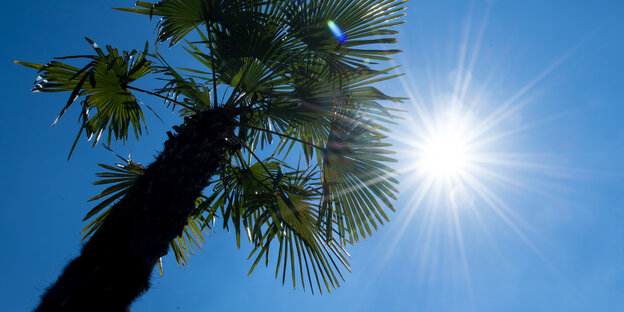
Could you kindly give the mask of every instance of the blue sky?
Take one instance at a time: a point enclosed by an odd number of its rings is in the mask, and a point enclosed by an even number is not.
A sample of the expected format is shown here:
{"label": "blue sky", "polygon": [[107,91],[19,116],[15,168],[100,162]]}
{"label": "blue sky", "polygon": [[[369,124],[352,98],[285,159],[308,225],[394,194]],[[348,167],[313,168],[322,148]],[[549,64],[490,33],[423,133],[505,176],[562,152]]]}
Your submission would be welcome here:
{"label": "blue sky", "polygon": [[[283,286],[273,278],[273,269],[259,268],[248,278],[247,246],[239,251],[231,234],[217,230],[186,268],[178,269],[170,256],[165,261],[165,277],[154,277],[152,289],[135,303],[132,311],[237,311],[247,309],[258,311],[336,311],[621,311],[624,303],[624,109],[624,91],[624,3],[617,1],[409,1],[406,22],[400,28],[399,45],[405,52],[395,59],[406,75],[400,80],[381,85],[384,91],[413,98],[402,106],[410,112],[393,134],[400,161],[402,192],[390,222],[369,239],[350,248],[352,271],[341,288],[321,296]],[[98,163],[114,163],[115,157],[103,149],[80,144],[70,162],[65,161],[77,127],[71,114],[52,129],[50,125],[67,99],[65,94],[29,94],[35,74],[10,62],[15,59],[43,63],[52,57],[90,52],[83,36],[124,49],[141,48],[146,40],[153,41],[153,26],[141,17],[110,10],[113,6],[132,6],[133,1],[66,1],[13,1],[5,3],[0,15],[4,36],[0,56],[1,84],[5,95],[0,115],[3,177],[0,181],[0,277],[0,296],[5,311],[32,310],[44,288],[54,281],[66,262],[78,253],[82,217],[91,205],[85,201],[101,190],[92,184]],[[469,120],[466,133],[487,124],[476,140],[485,142],[475,151],[476,169],[470,172],[471,181],[452,195],[441,185],[437,192],[424,190],[425,180],[414,167],[410,141],[423,135],[421,124],[454,110]],[[150,135],[115,149],[147,164],[160,149],[169,126],[151,118],[149,125]]]}

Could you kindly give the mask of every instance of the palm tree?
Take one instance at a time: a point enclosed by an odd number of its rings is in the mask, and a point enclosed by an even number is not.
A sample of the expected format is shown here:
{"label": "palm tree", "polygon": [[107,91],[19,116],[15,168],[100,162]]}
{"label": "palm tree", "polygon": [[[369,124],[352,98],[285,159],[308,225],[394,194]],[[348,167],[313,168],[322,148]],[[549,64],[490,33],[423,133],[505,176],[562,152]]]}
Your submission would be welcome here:
{"label": "palm tree", "polygon": [[[126,141],[131,131],[138,140],[146,126],[143,110],[154,111],[138,99],[139,95],[163,99],[166,106],[179,111],[184,120],[169,133],[162,152],[147,168],[128,159],[116,166],[104,165],[98,184],[112,185],[91,200],[103,200],[84,217],[92,220],[84,230],[86,241],[79,256],[70,262],[46,293],[36,311],[123,311],[149,287],[149,278],[156,264],[171,248],[179,264],[183,264],[203,240],[203,232],[215,226],[216,218],[235,233],[238,246],[243,235],[253,244],[251,272],[261,260],[269,265],[269,253],[274,253],[276,278],[321,291],[339,287],[343,269],[349,269],[345,248],[367,236],[385,222],[397,193],[387,142],[388,124],[392,123],[393,110],[379,101],[402,101],[378,90],[373,84],[398,76],[379,64],[400,51],[384,47],[395,42],[393,26],[401,23],[404,0],[312,0],[308,1],[250,0],[165,0],[153,4],[139,0],[133,8],[119,10],[159,17],[157,43],[184,44],[184,50],[200,64],[198,68],[174,68],[148,43],[142,51],[121,52],[110,46],[103,48],[87,38],[95,53],[58,58],[44,65],[15,61],[39,71],[34,92],[70,92],[69,99],[56,121],[73,105],[80,106],[80,128],[69,155],[83,134],[96,146],[98,142]],[[150,76],[164,84],[151,92],[134,86],[135,80]],[[86,60],[79,68],[63,62]]]}

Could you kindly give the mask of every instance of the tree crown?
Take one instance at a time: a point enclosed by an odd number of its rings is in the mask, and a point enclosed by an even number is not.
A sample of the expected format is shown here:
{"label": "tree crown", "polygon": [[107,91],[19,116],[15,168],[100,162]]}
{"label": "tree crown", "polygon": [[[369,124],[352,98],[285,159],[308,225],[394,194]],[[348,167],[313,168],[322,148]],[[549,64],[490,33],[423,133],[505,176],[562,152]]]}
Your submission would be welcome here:
{"label": "tree crown", "polygon": [[[204,195],[197,199],[195,209],[182,235],[170,243],[178,263],[185,265],[194,247],[201,247],[204,231],[213,227],[216,218],[220,218],[224,228],[233,229],[240,247],[240,236],[246,236],[255,247],[249,256],[253,261],[250,273],[262,259],[268,266],[270,250],[276,254],[276,278],[280,273],[285,284],[288,271],[294,288],[298,278],[303,288],[328,289],[339,286],[342,268],[349,268],[345,247],[367,237],[388,219],[386,210],[394,210],[392,203],[397,194],[395,173],[389,163],[394,161],[386,139],[393,118],[392,109],[383,103],[403,99],[387,95],[376,88],[375,84],[399,76],[391,73],[396,67],[383,66],[398,50],[385,48],[396,42],[394,26],[400,24],[405,1],[366,0],[306,1],[251,0],[241,1],[210,0],[166,0],[154,3],[140,1],[133,7],[119,10],[160,18],[157,29],[157,43],[151,51],[148,44],[140,51],[120,52],[109,45],[103,49],[87,38],[95,54],[60,57],[44,65],[16,62],[40,71],[33,92],[69,92],[70,96],[57,120],[73,105],[79,106],[80,129],[69,155],[84,132],[94,147],[103,137],[109,146],[112,139],[126,141],[131,131],[138,140],[146,127],[143,109],[153,110],[138,99],[139,95],[159,97],[182,116],[191,118],[199,112],[219,108],[229,109],[236,114],[237,140],[242,150],[230,154]],[[118,166],[99,165],[105,169],[96,183],[112,185],[91,200],[103,200],[84,217],[92,220],[85,229],[85,238],[96,231],[113,203],[125,194],[145,168],[125,158]],[[166,42],[171,46],[180,45],[199,64],[198,68],[173,68],[158,51],[158,45]],[[155,77],[162,85],[152,91],[137,88],[131,83],[147,77]],[[88,62],[77,67],[64,63],[74,59]]]}

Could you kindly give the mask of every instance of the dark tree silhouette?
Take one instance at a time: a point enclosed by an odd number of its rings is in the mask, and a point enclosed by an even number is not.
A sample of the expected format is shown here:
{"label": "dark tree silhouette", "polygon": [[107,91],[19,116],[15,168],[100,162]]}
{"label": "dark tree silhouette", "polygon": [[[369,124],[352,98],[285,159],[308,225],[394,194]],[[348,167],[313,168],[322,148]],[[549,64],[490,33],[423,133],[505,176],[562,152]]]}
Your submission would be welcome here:
{"label": "dark tree silhouette", "polygon": [[[71,93],[59,119],[72,104],[80,107],[81,126],[70,155],[83,133],[96,144],[101,141],[126,140],[132,131],[138,140],[145,126],[144,105],[136,96],[162,99],[167,106],[179,109],[184,121],[172,131],[155,161],[145,168],[129,159],[116,166],[100,165],[106,169],[97,183],[111,185],[92,200],[103,200],[84,217],[93,221],[85,228],[87,240],[78,257],[70,262],[55,283],[45,293],[36,311],[126,311],[132,302],[149,287],[150,273],[171,247],[178,262],[185,265],[191,249],[203,241],[202,232],[212,227],[217,217],[236,234],[237,245],[243,235],[254,245],[252,269],[271,252],[277,253],[276,275],[285,283],[288,275],[295,288],[298,278],[303,288],[330,290],[340,285],[342,267],[349,269],[345,247],[369,235],[389,218],[385,215],[397,193],[386,137],[393,110],[381,102],[403,100],[386,95],[373,84],[396,77],[378,63],[389,60],[388,55],[400,52],[384,48],[396,41],[392,27],[400,23],[404,1],[354,0],[350,1],[204,0],[165,0],[154,4],[138,1],[135,8],[119,10],[159,17],[158,42],[179,43],[191,34],[200,40],[185,41],[185,49],[201,66],[193,69],[174,69],[156,50],[121,52],[109,46],[103,49],[87,38],[96,54],[58,58],[44,65],[16,62],[40,71],[33,91]],[[152,76],[164,85],[152,91],[136,88],[132,82]],[[79,68],[64,61],[87,61]]]}

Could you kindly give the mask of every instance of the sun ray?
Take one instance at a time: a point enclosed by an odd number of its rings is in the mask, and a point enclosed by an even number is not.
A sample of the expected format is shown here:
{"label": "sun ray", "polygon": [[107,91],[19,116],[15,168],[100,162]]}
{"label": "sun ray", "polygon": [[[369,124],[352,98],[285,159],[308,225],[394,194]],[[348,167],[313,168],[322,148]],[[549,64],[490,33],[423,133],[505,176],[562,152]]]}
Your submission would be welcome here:
{"label": "sun ray", "polygon": [[548,258],[527,236],[510,217],[510,216],[514,218],[516,222],[520,222],[526,227],[531,227],[502,200],[476,179],[474,177],[470,177],[470,181],[467,185],[471,186],[475,191],[501,219],[529,248],[533,252],[555,273],[558,275],[563,276],[560,271]]}
{"label": "sun ray", "polygon": [[483,37],[484,36],[491,8],[492,7],[488,6],[485,13],[480,25],[479,30],[477,34],[477,38],[472,51],[471,54],[470,62],[468,66],[468,73],[471,75],[465,81],[462,87],[461,93],[460,94],[459,99],[463,102],[468,91],[472,80],[472,72],[476,64],[477,59],[479,55],[479,52],[481,48]]}
{"label": "sun ray", "polygon": [[[434,184],[431,179],[426,179],[419,187],[415,194],[410,198],[409,202],[413,203],[410,208],[407,212],[407,216],[404,217],[402,224],[398,232],[401,238],[410,225],[411,221],[417,213],[423,202],[426,199],[429,192],[432,188]],[[390,244],[388,248],[388,252],[386,254],[386,260],[392,255],[394,250],[399,242],[399,240],[393,240]]]}
{"label": "sun ray", "polygon": [[580,43],[571,48],[553,62],[526,84],[522,87],[507,100],[502,103],[499,108],[483,120],[482,124],[478,126],[479,130],[475,132],[480,135],[489,131],[495,126],[507,118],[526,104],[531,102],[528,100],[523,101],[521,106],[515,103],[532,89],[540,82],[557,68],[582,44]]}
{"label": "sun ray", "polygon": [[452,207],[455,209],[451,209],[452,219],[454,227],[453,228],[457,241],[457,246],[459,250],[462,264],[462,268],[464,272],[469,297],[472,304],[474,307],[474,297],[471,280],[471,276],[467,257],[465,248],[464,243],[463,233],[461,227],[461,223],[458,214],[458,207]]}

